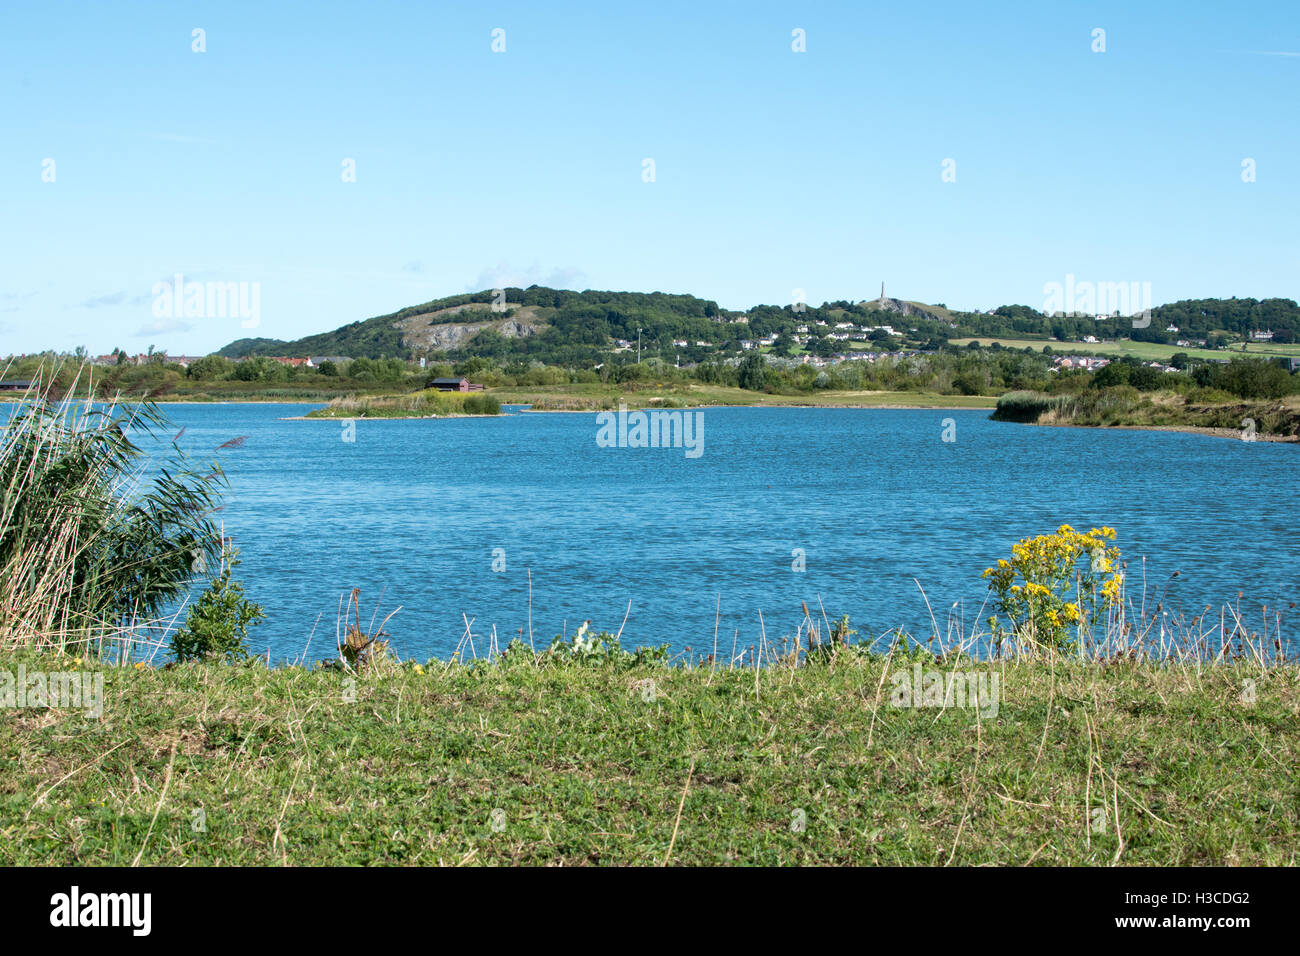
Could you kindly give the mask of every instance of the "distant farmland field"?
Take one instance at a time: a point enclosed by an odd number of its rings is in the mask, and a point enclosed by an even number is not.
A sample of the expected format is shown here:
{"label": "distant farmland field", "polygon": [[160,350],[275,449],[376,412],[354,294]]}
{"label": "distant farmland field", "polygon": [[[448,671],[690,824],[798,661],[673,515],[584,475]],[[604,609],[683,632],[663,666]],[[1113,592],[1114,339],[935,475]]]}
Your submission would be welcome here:
{"label": "distant farmland field", "polygon": [[1131,355],[1143,360],[1166,360],[1180,351],[1193,358],[1226,360],[1235,357],[1289,357],[1300,356],[1300,344],[1248,343],[1245,351],[1241,351],[1241,344],[1236,344],[1229,349],[1213,350],[1128,340],[1106,341],[1096,343],[1064,342],[1051,339],[978,338],[951,339],[949,343],[962,348],[973,341],[985,346],[996,342],[1009,349],[1022,349],[1028,346],[1038,352],[1045,346],[1051,346],[1053,351],[1072,354]]}

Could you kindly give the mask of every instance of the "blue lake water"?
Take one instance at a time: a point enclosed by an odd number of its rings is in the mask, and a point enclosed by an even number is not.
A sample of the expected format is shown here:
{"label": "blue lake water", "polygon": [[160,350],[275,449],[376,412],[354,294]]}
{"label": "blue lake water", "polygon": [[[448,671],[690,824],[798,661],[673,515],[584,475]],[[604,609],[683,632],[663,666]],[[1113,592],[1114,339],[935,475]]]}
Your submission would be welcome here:
{"label": "blue lake water", "polygon": [[[1114,526],[1134,583],[1161,587],[1168,609],[1192,613],[1245,592],[1244,607],[1286,607],[1300,590],[1294,493],[1300,447],[1174,433],[1035,427],[989,421],[987,410],[705,408],[703,455],[689,459],[682,449],[598,447],[595,414],[520,413],[493,418],[357,422],[351,443],[338,421],[285,421],[313,405],[167,405],[187,452],[222,461],[230,483],[224,526],[242,552],[241,579],[269,614],[251,643],[277,660],[298,658],[315,627],[309,658],[332,657],[340,595],[360,587],[365,622],[402,606],[387,628],[401,656],[448,656],[460,641],[468,617],[480,655],[494,626],[500,643],[527,633],[529,570],[532,575],[532,629],[538,647],[587,620],[616,632],[631,601],[623,642],[712,651],[717,601],[720,654],[759,641],[761,611],[769,641],[794,632],[803,600],[832,619],[847,612],[864,637],[901,625],[928,634],[930,615],[918,581],[941,622],[955,603],[971,625],[986,593],[981,573],[1021,537],[1049,532],[1061,524]],[[956,441],[941,441],[946,418],[955,421]],[[236,436],[248,436],[241,447],[213,451]],[[505,569],[494,571],[494,549],[503,549]],[[801,548],[807,570],[791,570]]]}

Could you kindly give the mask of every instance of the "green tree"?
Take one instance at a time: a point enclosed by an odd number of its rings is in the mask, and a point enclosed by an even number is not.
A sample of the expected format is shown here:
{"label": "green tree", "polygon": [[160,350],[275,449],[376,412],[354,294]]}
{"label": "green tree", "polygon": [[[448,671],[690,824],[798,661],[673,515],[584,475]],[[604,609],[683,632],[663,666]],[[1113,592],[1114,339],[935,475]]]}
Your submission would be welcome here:
{"label": "green tree", "polygon": [[741,362],[738,368],[738,383],[740,388],[755,391],[762,390],[767,378],[767,367],[765,358],[762,354],[755,352],[746,356]]}
{"label": "green tree", "polygon": [[233,369],[233,365],[228,358],[218,355],[209,355],[196,360],[189,365],[186,371],[187,377],[198,380],[207,381],[214,381],[229,377]]}

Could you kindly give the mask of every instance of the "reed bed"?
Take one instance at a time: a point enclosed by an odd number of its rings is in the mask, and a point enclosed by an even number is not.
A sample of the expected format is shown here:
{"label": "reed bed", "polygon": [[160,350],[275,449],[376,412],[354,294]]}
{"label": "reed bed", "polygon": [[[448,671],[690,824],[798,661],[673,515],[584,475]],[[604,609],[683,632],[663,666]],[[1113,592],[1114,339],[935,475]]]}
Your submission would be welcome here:
{"label": "reed bed", "polygon": [[198,469],[177,447],[175,435],[161,455],[146,453],[137,440],[159,441],[167,422],[155,405],[58,397],[94,390],[93,383],[79,381],[91,371],[82,367],[67,390],[55,387],[57,369],[34,383],[13,407],[0,432],[0,649],[37,646],[89,651],[112,647],[128,657],[136,643],[157,643],[149,635],[174,623],[173,608],[208,564],[220,559],[221,535],[215,520],[223,478],[218,464]]}

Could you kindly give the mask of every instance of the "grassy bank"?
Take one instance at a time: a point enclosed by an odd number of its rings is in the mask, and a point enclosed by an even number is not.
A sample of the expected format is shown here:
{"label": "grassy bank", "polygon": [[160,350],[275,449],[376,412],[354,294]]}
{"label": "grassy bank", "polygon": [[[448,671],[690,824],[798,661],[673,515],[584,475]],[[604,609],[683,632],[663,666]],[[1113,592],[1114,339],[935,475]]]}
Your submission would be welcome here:
{"label": "grassy bank", "polygon": [[978,408],[993,408],[997,398],[988,396],[943,395],[931,392],[819,390],[809,392],[781,393],[748,390],[729,386],[692,383],[657,385],[587,383],[551,386],[514,386],[494,388],[490,392],[507,404],[531,404],[535,410],[591,411],[615,409],[621,402],[631,408],[652,406],[665,407],[737,406]]}
{"label": "grassy bank", "polygon": [[1132,427],[1200,431],[1237,438],[1249,433],[1260,439],[1300,441],[1300,395],[1273,400],[1204,401],[1194,393],[1156,392],[1142,393],[1130,387],[1121,387],[1057,395],[1020,391],[1007,393],[999,399],[993,417],[1000,420],[1046,425],[1070,425],[1100,427]]}
{"label": "grassy bank", "polygon": [[325,408],[312,410],[305,418],[383,418],[398,419],[500,414],[501,402],[497,397],[480,392],[466,393],[423,390],[415,393],[367,397],[363,396],[349,396],[332,400]]}
{"label": "grassy bank", "polygon": [[[557,663],[527,655],[495,665],[395,665],[353,677],[336,670],[199,665],[107,669],[102,719],[67,710],[0,708],[0,863],[132,864],[556,863],[1163,864],[1294,864],[1300,840],[1300,692],[1294,667],[1055,663],[941,664],[1000,676],[997,716],[957,707],[916,709],[892,706],[893,674],[911,672],[911,661],[844,654],[833,663],[734,670],[630,662]],[[0,671],[78,668],[73,660],[25,652],[0,658]]]}

